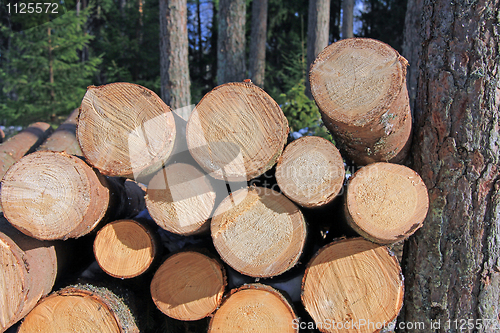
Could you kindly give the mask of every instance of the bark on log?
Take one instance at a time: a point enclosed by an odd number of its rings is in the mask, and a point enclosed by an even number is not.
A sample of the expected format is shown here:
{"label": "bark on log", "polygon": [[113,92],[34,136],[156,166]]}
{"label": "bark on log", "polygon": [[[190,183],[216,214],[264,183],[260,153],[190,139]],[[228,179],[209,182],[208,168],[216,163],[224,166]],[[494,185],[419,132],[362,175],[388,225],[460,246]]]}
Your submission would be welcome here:
{"label": "bark on log", "polygon": [[371,241],[382,244],[388,244],[398,242],[407,238],[421,227],[428,210],[429,200],[426,186],[418,174],[410,168],[401,165],[379,162],[364,167],[359,170],[350,178],[346,194],[344,209],[348,224],[362,236]]}
{"label": "bark on log", "polygon": [[193,157],[202,168],[215,178],[230,181],[244,181],[249,180],[262,174],[273,166],[281,154],[288,135],[288,123],[278,104],[265,91],[250,83],[228,83],[215,88],[203,97],[194,110],[188,122],[186,131],[188,147]]}
{"label": "bark on log", "polygon": [[270,277],[278,275],[292,268],[298,261],[303,249],[306,238],[306,226],[304,218],[298,207],[283,195],[273,190],[261,187],[252,187],[236,191],[226,198],[222,202],[217,208],[211,222],[211,234],[216,249],[223,260],[238,272],[255,277]]}
{"label": "bark on log", "polygon": [[25,318],[19,328],[19,333],[38,332],[52,333],[69,332],[91,332],[114,333],[140,333],[135,319],[127,305],[123,300],[110,290],[102,287],[97,287],[88,284],[67,287],[44,298]]}
{"label": "bark on log", "polygon": [[157,173],[149,183],[147,191],[146,204],[149,212],[154,221],[161,227],[170,232],[182,235],[189,235],[202,233],[209,230],[209,221],[215,205],[216,193],[210,181],[206,175],[195,167],[189,164],[181,163],[176,163],[168,166]]}
{"label": "bark on log", "polygon": [[111,276],[118,278],[132,278],[143,274],[151,265],[157,254],[159,249],[159,245],[152,231],[147,227],[133,220],[126,219],[111,222],[107,224],[98,231],[94,241],[93,247],[95,258],[101,269]]}
{"label": "bark on log", "polygon": [[0,332],[4,332],[9,327],[24,317],[34,307],[41,297],[49,293],[53,286],[56,278],[58,267],[55,247],[53,243],[36,240],[23,234],[11,226],[4,218],[0,216],[0,267],[3,267],[0,271]]}
{"label": "bark on log", "polygon": [[35,150],[47,137],[51,133],[52,129],[49,124],[41,122],[33,123],[27,128],[9,139],[0,145],[0,180],[10,167],[17,161],[25,155]]}
{"label": "bark on log", "polygon": [[293,324],[298,322],[294,311],[287,299],[279,292],[274,288],[261,284],[250,284],[231,291],[230,295],[226,298],[220,308],[216,311],[209,324],[208,332],[298,332],[298,326]]}
{"label": "bark on log", "polygon": [[76,127],[79,113],[79,109],[75,109],[69,116],[45,141],[37,150],[44,150],[64,152],[68,154],[73,155],[82,156],[82,152],[79,145],[78,141],[76,137]]}
{"label": "bark on log", "polygon": [[402,306],[404,289],[403,278],[398,261],[388,250],[385,246],[378,245],[361,238],[351,238],[338,240],[322,248],[310,262],[303,279],[302,294],[302,303],[315,322],[321,332],[347,332],[366,333],[379,332],[383,325],[388,326],[397,316]]}
{"label": "bark on log", "polygon": [[83,153],[88,162],[103,174],[109,176],[119,176],[136,179],[141,175],[146,175],[154,173],[159,170],[171,154],[174,144],[176,133],[174,118],[169,107],[153,92],[141,86],[128,83],[113,83],[98,87],[90,86],[87,91],[82,101],[77,129],[78,140]]}
{"label": "bark on log", "polygon": [[319,137],[307,136],[294,141],[286,147],[278,162],[276,169],[276,177],[280,190],[290,199],[301,206],[311,208],[323,206],[331,202],[339,193],[344,183],[345,175],[343,160],[338,150],[331,142]]}
{"label": "bark on log", "polygon": [[386,44],[375,40],[362,38],[352,38],[339,41],[328,46],[316,59],[310,71],[311,91],[322,115],[323,121],[334,137],[341,150],[359,166],[380,161],[401,162],[406,156],[408,149],[412,123],[405,77],[407,62],[399,53]]}
{"label": "bark on log", "polygon": [[225,271],[222,265],[219,261],[197,252],[191,251],[188,251],[175,254],[166,259],[157,271],[154,276],[151,283],[151,296],[158,309],[168,316],[175,319],[189,321],[194,321],[207,317],[218,308],[222,300],[226,283]]}
{"label": "bark on log", "polygon": [[59,152],[41,151],[27,155],[10,168],[2,182],[2,190],[1,203],[5,216],[11,224],[24,233],[32,237],[43,240],[49,240],[75,238],[85,235],[92,231],[103,218],[117,219],[138,211],[144,207],[142,195],[142,191],[134,189],[138,186],[126,186],[118,179],[104,177],[77,157]]}

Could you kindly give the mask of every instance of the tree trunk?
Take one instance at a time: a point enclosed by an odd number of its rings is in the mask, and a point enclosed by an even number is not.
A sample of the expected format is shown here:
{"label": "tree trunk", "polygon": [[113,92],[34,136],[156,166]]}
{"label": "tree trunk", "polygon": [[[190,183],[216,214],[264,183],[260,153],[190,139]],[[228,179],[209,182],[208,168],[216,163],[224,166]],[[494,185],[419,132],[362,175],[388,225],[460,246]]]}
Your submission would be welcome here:
{"label": "tree trunk", "polygon": [[422,39],[419,32],[423,5],[423,0],[408,0],[405,21],[404,39],[402,48],[403,50],[403,55],[407,60],[409,64],[407,71],[407,83],[409,98],[410,108],[412,115],[416,106],[415,102],[417,90],[417,84],[420,68],[420,57],[422,46]]}
{"label": "tree trunk", "polygon": [[350,38],[354,37],[353,32],[353,27],[354,5],[354,0],[342,0],[342,39]]}
{"label": "tree trunk", "polygon": [[500,275],[498,266],[500,261],[500,182],[499,153],[500,91],[498,85],[500,78],[500,34],[498,23],[500,0],[488,0],[469,2],[441,0],[425,0],[420,23],[419,33],[423,41],[420,55],[421,67],[418,84],[415,118],[417,124],[412,147],[415,169],[422,177],[429,190],[430,210],[422,228],[407,242],[406,257],[406,288],[404,322],[421,321],[427,326],[421,332],[429,332],[430,321],[442,323],[440,331],[462,331],[461,326],[467,320],[483,324],[485,329],[464,329],[468,331],[497,332],[500,309]]}
{"label": "tree trunk", "polygon": [[266,40],[267,34],[267,22],[268,0],[253,0],[252,7],[252,21],[250,41],[249,66],[249,76],[253,83],[262,88],[264,87],[265,71]]}
{"label": "tree trunk", "polygon": [[82,152],[76,137],[76,127],[79,113],[79,109],[75,109],[65,121],[55,130],[53,134],[48,137],[38,149],[39,150],[45,150],[65,152],[68,154],[73,155],[81,156]]}
{"label": "tree trunk", "polygon": [[188,54],[188,47],[189,49],[187,26],[187,0],[160,0],[160,61],[161,83],[161,95],[163,100],[175,110],[175,109],[187,106],[191,104]]}
{"label": "tree trunk", "polygon": [[307,44],[307,60],[306,85],[306,95],[312,99],[310,84],[308,77],[309,69],[319,53],[328,45],[329,39],[329,30],[330,8],[330,0],[309,0],[308,19]]}
{"label": "tree trunk", "polygon": [[245,79],[246,73],[245,50],[246,0],[219,0],[218,25],[217,60],[217,85],[229,82],[238,82]]}

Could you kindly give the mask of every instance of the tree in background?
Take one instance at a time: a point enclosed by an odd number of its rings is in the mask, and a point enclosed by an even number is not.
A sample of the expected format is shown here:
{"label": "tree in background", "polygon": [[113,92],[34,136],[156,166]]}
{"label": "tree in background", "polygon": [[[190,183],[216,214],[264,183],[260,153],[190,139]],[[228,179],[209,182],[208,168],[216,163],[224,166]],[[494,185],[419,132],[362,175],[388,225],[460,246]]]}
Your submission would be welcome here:
{"label": "tree in background", "polygon": [[187,4],[186,0],[160,0],[160,45],[161,97],[171,108],[175,109],[190,105],[191,104],[190,85],[188,57],[187,9]]}
{"label": "tree in background", "polygon": [[342,37],[343,39],[350,38],[354,37],[353,31],[354,13],[354,6],[355,0],[342,0]]}
{"label": "tree in background", "polygon": [[[416,46],[421,46],[419,75],[417,80],[415,118],[415,130],[412,147],[414,168],[422,177],[429,191],[429,211],[422,227],[406,242],[405,302],[401,318],[406,322],[418,321],[424,323],[428,333],[431,321],[441,323],[441,331],[497,332],[500,309],[500,191],[500,143],[499,139],[500,103],[498,84],[500,80],[500,33],[498,23],[499,0],[472,1],[424,0],[422,7],[410,14],[418,18],[417,35],[406,36]],[[409,8],[416,8],[411,0]],[[406,33],[411,34],[414,30],[409,28]],[[466,321],[468,326],[459,326]]]}
{"label": "tree in background", "polygon": [[88,85],[92,84],[92,77],[96,74],[100,61],[99,57],[92,56],[83,61],[79,58],[78,53],[94,38],[85,32],[85,25],[90,9],[85,9],[77,15],[75,11],[70,11],[53,19],[41,16],[35,20],[26,20],[24,27],[32,25],[32,28],[17,32],[3,28],[2,33],[10,41],[7,49],[3,53],[2,66],[0,70],[0,77],[3,93],[0,97],[0,112],[3,118],[9,123],[26,124],[30,122],[43,120],[48,121],[52,118],[59,115],[66,115],[79,105]]}
{"label": "tree in background", "polygon": [[[329,39],[330,4],[330,0],[309,0],[308,22],[307,39],[308,40],[307,47],[307,76],[311,65],[313,63],[319,53],[328,45]],[[306,95],[312,98],[310,90],[309,80],[306,78]]]}
{"label": "tree in background", "polygon": [[269,0],[252,0],[252,11],[250,45],[249,56],[249,76],[253,82],[253,83],[262,88],[264,87],[265,67],[266,44],[268,1]]}
{"label": "tree in background", "polygon": [[246,14],[246,0],[219,0],[217,56],[217,84],[219,85],[228,82],[241,81],[246,78],[246,52],[245,48],[246,42],[245,32]]}

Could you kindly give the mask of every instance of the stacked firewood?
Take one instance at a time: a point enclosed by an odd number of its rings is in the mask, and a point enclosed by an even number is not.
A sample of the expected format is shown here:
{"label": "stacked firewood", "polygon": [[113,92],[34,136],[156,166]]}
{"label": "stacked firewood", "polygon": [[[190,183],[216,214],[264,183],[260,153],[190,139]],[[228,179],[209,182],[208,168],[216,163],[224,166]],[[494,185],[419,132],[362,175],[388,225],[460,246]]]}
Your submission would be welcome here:
{"label": "stacked firewood", "polygon": [[[4,166],[0,197],[3,214],[0,222],[0,333],[16,324],[19,332],[152,332],[193,331],[189,323],[197,323],[194,331],[225,332],[293,332],[318,330],[324,332],[375,332],[390,328],[402,306],[404,283],[400,265],[390,247],[401,243],[421,226],[428,210],[428,191],[418,174],[402,164],[408,152],[412,123],[405,78],[407,62],[393,48],[376,40],[351,38],[332,44],[319,55],[310,71],[311,89],[325,124],[335,138],[335,143],[311,135],[289,142],[288,122],[279,106],[266,92],[249,82],[223,84],[205,95],[186,120],[181,117],[151,91],[136,84],[118,83],[88,88],[80,107],[35,151],[34,145],[48,129],[36,124],[39,137],[9,148],[16,136],[1,145],[0,152],[11,150],[9,159],[1,158]],[[352,161],[358,171],[346,178],[346,161]]]}

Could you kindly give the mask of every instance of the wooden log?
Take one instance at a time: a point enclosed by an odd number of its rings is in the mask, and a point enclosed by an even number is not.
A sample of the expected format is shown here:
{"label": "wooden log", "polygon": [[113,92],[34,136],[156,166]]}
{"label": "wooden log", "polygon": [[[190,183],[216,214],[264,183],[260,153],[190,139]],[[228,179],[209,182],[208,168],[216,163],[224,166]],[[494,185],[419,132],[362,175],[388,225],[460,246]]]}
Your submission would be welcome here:
{"label": "wooden log", "polygon": [[181,163],[176,163],[168,166],[157,173],[150,182],[147,189],[146,204],[150,215],[159,226],[168,231],[182,235],[189,235],[202,233],[209,230],[210,225],[209,221],[215,205],[216,193],[210,181],[206,175],[195,167],[189,164]]}
{"label": "wooden log", "polygon": [[263,90],[250,83],[228,83],[217,87],[203,97],[192,113],[186,128],[187,144],[191,154],[198,164],[214,178],[229,181],[244,181],[249,180],[262,174],[273,166],[281,154],[289,132],[288,123],[278,104]]}
{"label": "wooden log", "polygon": [[111,276],[118,278],[132,278],[143,274],[151,265],[157,254],[159,249],[159,245],[152,231],[147,227],[133,220],[127,219],[110,222],[98,231],[94,241],[93,247],[95,258],[101,269]]}
{"label": "wooden log", "polygon": [[3,143],[5,139],[5,135],[4,131],[0,128],[0,143]]}
{"label": "wooden log", "polygon": [[311,67],[310,78],[312,93],[322,115],[324,123],[333,135],[338,146],[345,156],[359,165],[382,161],[401,162],[406,156],[412,123],[406,84],[406,73],[407,61],[396,51],[386,44],[376,40],[363,38],[352,38],[339,41],[330,45],[321,52]]}
{"label": "wooden log", "polygon": [[176,132],[174,118],[169,107],[152,91],[141,86],[128,83],[113,83],[97,87],[90,85],[82,101],[77,128],[77,137],[83,153],[88,162],[103,174],[109,176],[120,176],[130,178],[136,178],[154,173],[159,170],[171,154],[175,141]]}
{"label": "wooden log", "polygon": [[69,116],[45,141],[37,150],[45,150],[65,152],[68,154],[73,155],[82,156],[82,152],[79,145],[78,141],[76,137],[76,127],[79,113],[79,109],[75,109]]}
{"label": "wooden log", "polygon": [[222,201],[216,210],[211,222],[211,234],[216,250],[224,261],[238,272],[254,277],[271,277],[281,274],[293,267],[298,261],[303,249],[306,238],[306,226],[304,218],[298,207],[283,195],[271,189],[260,187],[251,187],[236,191]]}
{"label": "wooden log", "polygon": [[26,129],[15,135],[0,145],[0,180],[10,167],[24,155],[34,151],[46,138],[50,134],[52,130],[51,126],[48,123],[38,122],[28,126]]}
{"label": "wooden log", "polygon": [[407,238],[421,227],[427,213],[429,204],[427,189],[424,183],[418,174],[410,168],[401,165],[379,162],[364,167],[357,171],[349,180],[346,195],[344,209],[348,224],[359,234],[371,241],[382,244],[388,244],[398,242]]}
{"label": "wooden log", "polygon": [[379,332],[382,328],[387,327],[397,316],[402,306],[404,289],[403,279],[400,266],[397,260],[386,247],[368,241],[360,237],[359,238],[343,239],[335,241],[321,249],[310,262],[303,279],[302,294],[302,303],[321,332],[345,332],[368,333]]}
{"label": "wooden log", "polygon": [[56,251],[53,243],[36,240],[23,234],[9,224],[4,218],[0,216],[0,267],[3,267],[0,271],[0,332],[4,332],[8,328],[21,319],[34,307],[41,297],[49,293],[54,285],[58,269]]}
{"label": "wooden log", "polygon": [[137,323],[128,306],[121,298],[110,290],[106,288],[86,284],[67,287],[48,296],[41,301],[25,318],[19,328],[19,333],[38,332],[52,333],[69,332],[135,333],[139,333],[139,329]]}
{"label": "wooden log", "polygon": [[27,155],[10,168],[4,177],[2,187],[1,203],[5,216],[11,224],[24,233],[32,237],[43,240],[78,238],[91,232],[105,217],[111,219],[121,218],[131,211],[138,211],[136,204],[140,204],[140,199],[134,198],[132,191],[126,191],[126,187],[119,180],[102,176],[83,161],[77,157],[59,152],[41,151]]}
{"label": "wooden log", "polygon": [[191,321],[199,320],[208,316],[218,308],[222,300],[226,283],[225,273],[222,265],[219,261],[198,252],[190,251],[186,251],[177,253],[167,258],[157,271],[154,276],[151,283],[151,296],[158,309],[166,315],[172,318],[180,320]]}
{"label": "wooden log", "polygon": [[232,290],[229,296],[225,299],[220,308],[216,311],[209,324],[208,332],[239,332],[243,333],[248,332],[298,332],[298,320],[292,307],[285,297],[277,290],[269,286],[255,283],[243,286]]}
{"label": "wooden log", "polygon": [[345,177],[344,163],[339,151],[332,143],[323,138],[311,136],[306,136],[292,142],[285,149],[276,166],[276,177],[280,190],[290,199],[303,207],[313,208],[323,206],[331,202],[340,192],[343,186]]}

